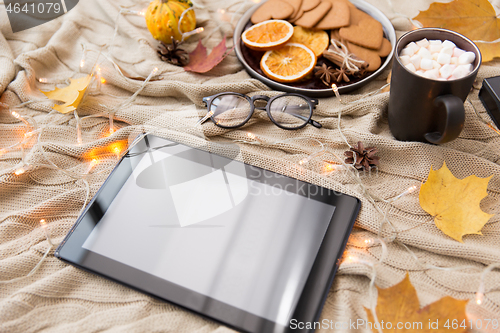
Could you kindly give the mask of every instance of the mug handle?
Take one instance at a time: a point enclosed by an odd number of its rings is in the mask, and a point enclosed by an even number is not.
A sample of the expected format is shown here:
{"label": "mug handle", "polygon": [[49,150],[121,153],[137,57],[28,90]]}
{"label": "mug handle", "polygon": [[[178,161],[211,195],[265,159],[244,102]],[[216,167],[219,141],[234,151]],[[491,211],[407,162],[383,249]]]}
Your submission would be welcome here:
{"label": "mug handle", "polygon": [[446,118],[445,127],[442,134],[438,132],[426,133],[424,136],[427,141],[434,144],[440,144],[448,142],[457,138],[461,132],[464,125],[465,115],[464,102],[456,96],[452,95],[444,95],[442,96],[438,96],[434,101],[434,106],[444,106],[446,113]]}

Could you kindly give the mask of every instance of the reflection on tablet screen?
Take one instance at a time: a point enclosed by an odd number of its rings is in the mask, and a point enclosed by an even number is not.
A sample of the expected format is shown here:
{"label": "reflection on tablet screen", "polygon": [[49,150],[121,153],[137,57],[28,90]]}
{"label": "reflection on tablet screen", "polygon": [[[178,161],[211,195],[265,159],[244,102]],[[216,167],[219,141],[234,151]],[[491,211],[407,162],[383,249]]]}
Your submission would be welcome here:
{"label": "reflection on tablet screen", "polygon": [[[84,244],[84,248],[233,306],[278,323],[287,327],[336,207],[263,182],[244,175],[246,165],[233,161],[223,164],[215,160],[217,156],[179,145],[175,145],[130,157],[134,170]],[[258,168],[259,177],[280,177]]]}

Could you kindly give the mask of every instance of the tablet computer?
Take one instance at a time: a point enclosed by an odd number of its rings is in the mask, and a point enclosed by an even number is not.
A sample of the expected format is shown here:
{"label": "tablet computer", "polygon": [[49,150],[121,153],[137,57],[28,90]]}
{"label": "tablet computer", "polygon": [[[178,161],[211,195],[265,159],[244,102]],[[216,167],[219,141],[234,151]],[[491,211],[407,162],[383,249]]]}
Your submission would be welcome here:
{"label": "tablet computer", "polygon": [[55,255],[66,262],[215,320],[240,331],[265,333],[308,332],[304,323],[313,322],[318,319],[360,206],[359,199],[234,160],[239,151],[220,146],[225,156],[149,135],[139,140],[120,161],[57,249]]}

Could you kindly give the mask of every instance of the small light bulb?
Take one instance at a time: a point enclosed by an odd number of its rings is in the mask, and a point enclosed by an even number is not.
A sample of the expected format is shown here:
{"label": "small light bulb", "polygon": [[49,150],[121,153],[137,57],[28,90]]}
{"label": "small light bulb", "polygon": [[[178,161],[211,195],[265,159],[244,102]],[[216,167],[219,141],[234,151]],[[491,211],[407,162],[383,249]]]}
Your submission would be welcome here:
{"label": "small light bulb", "polygon": [[308,163],[309,161],[309,159],[307,158],[305,158],[301,160],[297,163],[300,165],[303,165]]}
{"label": "small light bulb", "polygon": [[85,60],[83,58],[80,63],[80,68],[83,68],[85,64]]}
{"label": "small light bulb", "polygon": [[412,187],[408,188],[407,192],[408,190],[408,193],[411,193],[415,191],[418,187],[419,186],[413,185],[415,186],[410,186]]}
{"label": "small light bulb", "polygon": [[248,138],[252,139],[256,139],[256,135],[252,133],[248,132],[247,135]]}
{"label": "small light bulb", "polygon": [[481,305],[483,301],[484,295],[482,292],[477,292],[476,295],[476,304]]}
{"label": "small light bulb", "polygon": [[48,79],[46,78],[40,78],[37,80],[41,83],[47,83],[48,81]]}
{"label": "small light bulb", "polygon": [[40,222],[40,226],[41,224],[42,228],[46,228],[47,226],[47,221],[46,223],[45,219],[41,219]]}
{"label": "small light bulb", "polygon": [[101,77],[100,81],[102,85],[103,84],[107,84],[105,83],[107,82],[105,78]]}
{"label": "small light bulb", "polygon": [[13,116],[18,119],[20,118],[20,116],[17,112],[13,111],[11,112],[12,116]]}
{"label": "small light bulb", "polygon": [[24,174],[26,171],[24,167],[22,167],[20,168],[15,171],[15,175],[19,176],[20,175]]}
{"label": "small light bulb", "polygon": [[339,100],[340,101],[342,102],[342,100],[339,93],[339,90],[336,84],[332,84],[331,86],[333,91],[335,95]]}
{"label": "small light bulb", "polygon": [[85,173],[87,174],[91,172],[90,171],[99,163],[99,160],[96,158],[95,158],[91,160],[87,169]]}

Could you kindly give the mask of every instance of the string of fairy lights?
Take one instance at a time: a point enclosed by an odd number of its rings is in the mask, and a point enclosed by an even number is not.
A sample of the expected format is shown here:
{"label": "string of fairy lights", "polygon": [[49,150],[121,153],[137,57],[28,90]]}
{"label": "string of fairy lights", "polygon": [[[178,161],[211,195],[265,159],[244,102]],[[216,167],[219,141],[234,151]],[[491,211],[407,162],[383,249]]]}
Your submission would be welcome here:
{"label": "string of fairy lights", "polygon": [[[354,180],[363,196],[376,210],[380,215],[380,225],[376,237],[365,237],[359,243],[351,237],[349,244],[356,248],[367,249],[378,246],[382,247],[379,260],[371,261],[363,257],[367,251],[361,255],[348,248],[344,255],[343,264],[362,264],[370,268],[372,273],[369,286],[370,310],[377,324],[379,323],[376,312],[375,286],[377,267],[383,264],[388,255],[388,243],[396,242],[408,252],[418,265],[425,269],[434,269],[443,271],[478,270],[477,266],[440,267],[422,262],[408,246],[397,240],[399,234],[414,228],[399,231],[390,220],[388,214],[390,205],[405,196],[418,190],[421,184],[414,184],[401,193],[389,199],[382,198],[370,192],[363,179],[367,175],[358,171],[353,164],[346,164],[343,159],[336,154],[335,148],[316,139],[307,137],[296,137],[284,140],[270,141],[248,131],[244,140],[239,139],[229,142],[283,149],[283,145],[295,141],[309,140],[319,147],[316,151],[307,153],[306,157],[297,162],[299,166],[305,167],[313,160],[321,159],[324,154],[331,154],[337,161],[322,161],[324,166],[319,174],[325,177],[337,176],[339,172],[345,172]],[[22,140],[10,146],[0,148],[0,157],[11,151],[21,150],[21,161],[8,172],[18,176],[39,168],[48,168],[60,171],[76,181],[81,180],[85,186],[85,199],[79,215],[83,212],[88,202],[91,191],[87,177],[92,174],[110,172],[110,167],[95,171],[95,167],[101,162],[98,157],[90,158],[83,172],[62,168],[52,161],[45,151],[41,138],[44,130],[61,121],[55,116],[68,117],[53,110],[46,115],[42,126],[32,117],[21,112],[33,103],[54,103],[53,99],[42,100],[32,100],[13,106],[0,103],[0,109],[7,109],[11,115],[25,126],[26,130]],[[121,8],[115,22],[114,33],[108,45],[98,50],[89,49],[86,45],[82,45],[82,56],[79,66],[80,74],[87,63],[89,53],[94,52],[97,56],[91,72],[92,80],[84,99],[96,94],[105,94],[101,89],[107,82],[102,73],[101,65],[98,61],[102,55],[119,74],[126,77],[115,62],[111,52],[114,41],[119,32],[118,21],[122,15],[135,15],[144,16],[144,10],[134,10]],[[112,96],[124,100],[112,107],[99,104],[108,111],[103,113],[79,117],[76,109],[72,114],[76,122],[77,139],[76,145],[82,145],[82,120],[97,117],[109,117],[109,135],[116,131],[114,120],[116,112],[124,107],[131,106],[151,80],[159,75],[159,69],[155,67],[134,94],[128,97]],[[12,283],[31,276],[38,270],[52,249],[58,245],[51,240],[49,226],[46,219],[41,219],[40,224],[49,246],[39,262],[27,275],[6,281],[0,281],[0,283]],[[230,16],[225,9],[218,9],[216,13],[221,20],[219,24],[208,36],[220,28],[222,24],[234,24],[235,19],[249,2],[257,3],[261,0],[244,0]],[[500,267],[500,263],[493,263],[482,269],[475,299],[476,304],[480,305],[484,303],[486,288],[486,276],[495,269]],[[332,89],[340,105],[356,104],[379,93],[389,85],[389,83],[351,102],[345,102],[341,97],[335,83]],[[209,112],[192,127],[175,127],[168,130],[190,132],[194,129],[202,127],[202,122],[213,115]],[[337,127],[339,135],[348,147],[353,148],[343,132],[341,122],[341,108],[338,108]],[[116,146],[112,149],[118,158],[131,150],[132,146]],[[489,121],[481,117],[473,104],[469,101],[479,119],[486,125],[500,135],[500,131]],[[36,151],[41,153],[47,164],[30,163],[30,158]],[[68,84],[69,80],[52,81],[46,78],[37,78],[38,82],[44,84]],[[204,28],[198,28],[189,32],[184,32],[183,37],[204,32]],[[385,225],[391,228],[390,237],[383,237]],[[385,210],[380,207],[379,202],[387,204]],[[154,128],[145,134],[154,133]],[[371,167],[368,172],[369,177],[372,171]],[[378,174],[378,167],[373,170]],[[210,140],[203,135],[204,140]],[[31,144],[31,150],[26,150]],[[378,331],[382,332],[378,324]]]}

